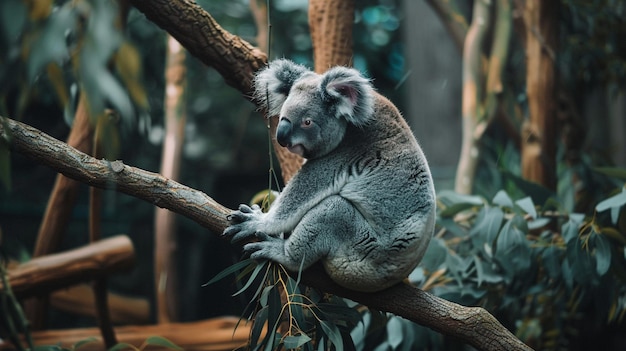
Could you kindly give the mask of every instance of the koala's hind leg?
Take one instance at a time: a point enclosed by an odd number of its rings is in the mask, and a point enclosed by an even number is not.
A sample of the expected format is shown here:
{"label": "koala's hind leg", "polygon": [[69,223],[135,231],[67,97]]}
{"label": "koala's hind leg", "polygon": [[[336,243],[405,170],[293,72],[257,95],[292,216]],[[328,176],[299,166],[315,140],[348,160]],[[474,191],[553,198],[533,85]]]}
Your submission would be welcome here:
{"label": "koala's hind leg", "polygon": [[285,242],[285,250],[286,256],[291,258],[293,264],[300,263],[304,257],[305,267],[317,261],[321,260],[328,274],[337,283],[352,290],[371,291],[383,289],[405,277],[398,278],[393,259],[387,255],[388,250],[363,216],[354,206],[351,202],[340,196],[336,195],[327,198],[310,211],[296,227],[291,235]]}

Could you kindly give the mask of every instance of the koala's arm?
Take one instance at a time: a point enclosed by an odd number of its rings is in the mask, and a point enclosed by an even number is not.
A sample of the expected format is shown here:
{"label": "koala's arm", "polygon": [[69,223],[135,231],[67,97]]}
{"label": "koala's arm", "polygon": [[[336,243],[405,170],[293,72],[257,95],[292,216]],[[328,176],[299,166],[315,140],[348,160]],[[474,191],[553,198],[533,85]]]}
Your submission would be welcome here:
{"label": "koala's arm", "polygon": [[224,235],[232,237],[232,241],[240,241],[253,236],[257,233],[262,233],[272,236],[276,236],[282,233],[291,232],[306,214],[314,207],[326,198],[339,192],[341,186],[330,175],[327,179],[319,176],[325,172],[316,162],[312,161],[304,165],[300,171],[295,175],[274,202],[271,207],[269,212],[264,213],[256,206],[250,207],[246,205],[240,205],[239,209],[231,214],[230,218],[232,225],[224,230]]}

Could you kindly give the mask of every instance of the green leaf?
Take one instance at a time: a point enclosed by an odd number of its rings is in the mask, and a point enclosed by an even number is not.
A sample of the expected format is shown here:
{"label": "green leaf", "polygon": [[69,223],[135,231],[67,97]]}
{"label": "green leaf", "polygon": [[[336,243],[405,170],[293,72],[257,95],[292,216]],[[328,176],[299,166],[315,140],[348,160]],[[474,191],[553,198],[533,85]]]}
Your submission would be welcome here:
{"label": "green leaf", "polygon": [[609,198],[604,200],[597,204],[596,209],[597,212],[602,212],[608,209],[611,210],[610,214],[611,218],[613,224],[616,225],[618,221],[621,208],[626,204],[626,184],[621,192]]}
{"label": "green leaf", "polygon": [[311,338],[307,335],[305,333],[295,336],[286,336],[283,341],[283,344],[285,348],[290,349],[295,349],[301,346],[310,341],[311,341]]}
{"label": "green leaf", "polygon": [[514,275],[529,268],[531,261],[530,252],[526,236],[528,229],[525,221],[520,215],[516,215],[506,222],[499,234],[496,245],[495,257],[501,262],[503,267],[510,275]]}
{"label": "green leaf", "polygon": [[230,266],[225,269],[219,273],[208,282],[202,285],[204,287],[214,283],[220,280],[229,275],[237,272],[243,268],[251,264],[255,264],[255,261],[251,259],[245,259]]}
{"label": "green leaf", "polygon": [[252,330],[251,330],[249,342],[250,342],[250,348],[254,350],[259,346],[258,341],[262,331],[263,331],[266,321],[267,321],[268,309],[269,308],[265,307],[260,309],[255,316],[252,326]]}
{"label": "green leaf", "polygon": [[501,190],[497,192],[492,201],[493,204],[503,207],[509,208],[513,208],[513,202],[511,198],[509,196],[504,190]]}
{"label": "green leaf", "polygon": [[323,319],[331,322],[338,321],[345,321],[356,325],[358,323],[361,321],[362,317],[358,310],[347,305],[340,305],[336,303],[320,303],[315,306],[320,310],[324,317]]}
{"label": "green leaf", "polygon": [[578,238],[579,229],[582,222],[584,216],[575,214],[570,214],[568,221],[564,223],[561,229],[561,233],[566,243],[568,243],[573,240]]}
{"label": "green leaf", "polygon": [[395,350],[401,343],[404,338],[403,333],[402,324],[401,320],[397,317],[393,316],[389,320],[386,327],[387,331],[387,340],[392,349]]}
{"label": "green leaf", "polygon": [[76,20],[77,12],[66,4],[51,13],[46,22],[45,26],[39,34],[35,42],[31,44],[31,51],[28,60],[28,66],[27,70],[29,81],[34,82],[38,74],[40,74],[44,66],[50,62],[54,61],[59,63],[69,57],[69,51],[66,38],[67,33],[73,32],[76,25]]}
{"label": "green leaf", "polygon": [[431,272],[433,272],[440,268],[440,267],[445,261],[445,259],[448,254],[447,247],[443,239],[437,237],[433,237],[430,242],[425,254],[420,264],[423,268]]}
{"label": "green leaf", "polygon": [[568,258],[567,260],[563,260],[561,263],[561,270],[563,277],[564,280],[569,289],[573,289],[574,275]]}
{"label": "green leaf", "polygon": [[277,345],[279,341],[280,333],[277,333],[276,328],[271,328],[268,332],[268,333],[265,338],[265,342],[266,342],[264,350],[266,351],[270,351],[274,350],[274,345]]}
{"label": "green leaf", "polygon": [[158,336],[151,336],[146,339],[145,343],[148,345],[158,346],[176,350],[183,350],[183,349],[164,337]]}
{"label": "green leaf", "polygon": [[460,212],[467,209],[477,206],[482,206],[484,203],[482,198],[478,196],[466,195],[459,194],[452,191],[443,191],[438,195],[438,200],[444,207],[439,213],[441,217],[451,217]]}
{"label": "green leaf", "polygon": [[514,183],[517,187],[520,190],[526,195],[534,199],[535,202],[539,204],[544,204],[550,198],[555,196],[554,192],[536,183],[526,180],[515,174],[507,170],[503,169],[502,174],[505,179],[510,181]]}
{"label": "green leaf", "polygon": [[482,247],[485,242],[491,245],[497,237],[504,217],[504,213],[500,207],[484,207],[481,211],[473,227],[470,229],[470,234],[475,247]]}
{"label": "green leaf", "polygon": [[567,245],[567,259],[569,262],[572,272],[573,280],[581,284],[588,284],[592,282],[596,272],[595,261],[590,253],[582,247],[582,241],[577,239],[578,240],[571,240]]}
{"label": "green leaf", "polygon": [[626,170],[625,168],[603,167],[597,167],[599,168],[594,168],[594,171],[605,175],[611,177],[626,180]]}
{"label": "green leaf", "polygon": [[119,351],[127,349],[131,349],[137,351],[139,351],[139,349],[133,345],[132,345],[128,343],[118,343],[109,349],[108,351]]}
{"label": "green leaf", "polygon": [[597,204],[596,209],[597,212],[602,212],[610,208],[620,207],[626,204],[626,187],[623,187],[621,192],[609,198],[604,200]]}
{"label": "green leaf", "polygon": [[325,333],[329,340],[335,347],[335,351],[343,351],[343,343],[340,332],[336,325],[330,323],[325,321],[320,321],[320,324],[324,333]]}
{"label": "green leaf", "polygon": [[269,285],[264,288],[260,297],[259,302],[262,307],[266,307],[268,302],[268,297],[271,292],[272,288],[273,290],[275,286],[273,285]]}
{"label": "green leaf", "polygon": [[540,217],[535,219],[528,222],[528,226],[529,230],[532,230],[544,227],[545,226],[551,222],[551,218],[542,217]]}
{"label": "green leaf", "polygon": [[555,247],[551,246],[544,249],[541,256],[544,268],[546,269],[546,271],[551,278],[558,278],[561,274],[561,266],[559,261],[559,257],[562,252]]}
{"label": "green leaf", "polygon": [[76,350],[80,348],[81,346],[94,342],[99,341],[99,339],[95,337],[91,337],[84,339],[77,342],[73,345],[73,349]]}
{"label": "green leaf", "polygon": [[242,293],[250,287],[255,280],[261,270],[263,269],[264,265],[257,265],[254,270],[250,275],[247,282],[246,283],[239,291],[235,292],[232,296],[236,296]]}
{"label": "green leaf", "polygon": [[596,270],[599,275],[602,276],[609,270],[611,261],[611,247],[610,243],[608,239],[602,235],[595,235],[594,240],[596,248],[595,256],[596,260]]}
{"label": "green leaf", "polygon": [[515,201],[515,204],[518,206],[529,215],[534,219],[537,217],[537,214],[534,203],[530,197],[525,197],[525,198]]}
{"label": "green leaf", "polygon": [[62,349],[59,345],[40,345],[34,347],[34,351],[63,351],[63,347]]}

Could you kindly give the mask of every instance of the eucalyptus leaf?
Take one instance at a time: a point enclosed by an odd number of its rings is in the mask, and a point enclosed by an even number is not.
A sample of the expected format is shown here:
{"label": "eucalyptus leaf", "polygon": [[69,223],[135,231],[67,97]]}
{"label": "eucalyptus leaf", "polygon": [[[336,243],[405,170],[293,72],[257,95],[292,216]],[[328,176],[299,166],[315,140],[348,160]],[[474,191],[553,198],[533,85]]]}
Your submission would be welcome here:
{"label": "eucalyptus leaf", "polygon": [[504,213],[500,207],[486,207],[481,210],[477,219],[473,227],[470,229],[470,234],[475,247],[482,247],[483,243],[487,243],[492,244],[497,237],[504,217]]}
{"label": "eucalyptus leaf", "polygon": [[95,337],[91,337],[84,339],[77,342],[73,345],[73,349],[76,350],[83,346],[84,345],[94,342],[99,341],[99,339]]}
{"label": "eucalyptus leaf", "polygon": [[561,228],[561,233],[566,243],[568,243],[573,240],[578,238],[579,229],[581,224],[582,220],[580,220],[580,216],[576,216],[575,214],[570,214],[568,221],[563,224]]}
{"label": "eucalyptus leaf", "polygon": [[137,351],[139,351],[139,349],[133,345],[128,343],[119,343],[108,349],[108,351],[119,351],[129,349]]}
{"label": "eucalyptus leaf", "polygon": [[536,203],[541,204],[547,203],[548,199],[555,196],[554,192],[536,183],[526,180],[515,174],[507,170],[503,169],[502,174],[505,179],[511,181],[526,195],[531,197]]}
{"label": "eucalyptus leaf", "polygon": [[513,204],[514,205],[512,200],[507,193],[503,190],[499,190],[496,194],[492,200],[492,203],[499,206],[509,208],[513,208]]}
{"label": "eucalyptus leaf", "polygon": [[562,271],[560,261],[561,250],[560,250],[553,246],[551,246],[544,249],[541,255],[543,265],[546,271],[551,278],[557,278],[562,275]]}
{"label": "eucalyptus leaf", "polygon": [[148,345],[158,346],[176,350],[182,350],[182,348],[178,346],[169,340],[163,337],[159,336],[151,336],[146,339],[145,343]]}
{"label": "eucalyptus leaf", "polygon": [[343,351],[343,343],[340,331],[339,330],[336,325],[333,324],[326,321],[319,321],[323,331],[328,338],[328,339],[335,347],[335,351]]}
{"label": "eucalyptus leaf", "polygon": [[602,212],[610,208],[620,207],[626,204],[626,187],[623,187],[621,192],[609,198],[602,201],[596,205],[596,212]]}
{"label": "eucalyptus leaf", "polygon": [[260,296],[259,301],[259,302],[262,307],[266,307],[268,304],[268,297],[271,292],[275,287],[274,285],[271,285],[264,287]]}
{"label": "eucalyptus leaf", "polygon": [[582,247],[582,240],[571,240],[567,245],[567,256],[572,272],[573,280],[581,284],[588,284],[592,282],[596,272],[595,261],[590,253],[586,249]]}
{"label": "eucalyptus leaf", "polygon": [[36,41],[32,44],[31,51],[28,57],[28,77],[31,82],[35,81],[36,76],[41,73],[45,65],[51,62],[55,62],[60,63],[69,56],[69,49],[67,45],[66,37],[66,33],[74,31],[76,25],[77,15],[72,7],[67,4],[62,6],[56,11],[52,12],[45,24]]}
{"label": "eucalyptus leaf", "polygon": [[444,241],[440,238],[435,237],[430,240],[429,246],[420,264],[423,268],[430,272],[433,272],[440,268],[445,261],[448,254],[448,250],[446,245]]}
{"label": "eucalyptus leaf", "polygon": [[258,264],[255,268],[250,275],[247,282],[246,283],[239,291],[235,292],[232,296],[236,296],[239,295],[248,289],[254,282],[259,273],[263,268],[265,265]]}
{"label": "eucalyptus leaf", "polygon": [[626,168],[608,167],[598,167],[593,169],[595,171],[610,177],[626,180]]}
{"label": "eucalyptus leaf", "polygon": [[298,335],[294,336],[286,336],[283,341],[283,344],[285,348],[290,349],[295,349],[300,347],[311,340],[311,338],[307,335],[303,333],[303,334]]}
{"label": "eucalyptus leaf", "polygon": [[243,268],[251,264],[255,264],[255,261],[251,259],[247,259],[240,261],[230,266],[223,270],[210,280],[206,283],[202,285],[204,287],[208,285],[212,284],[224,278],[229,275],[237,272]]}
{"label": "eucalyptus leaf", "polygon": [[596,270],[599,275],[602,276],[607,273],[610,267],[611,261],[611,245],[609,241],[605,236],[601,235],[595,235],[594,238],[595,248]]}
{"label": "eucalyptus leaf", "polygon": [[387,333],[387,340],[392,349],[396,349],[401,343],[404,337],[403,332],[402,323],[398,317],[393,316],[389,320],[386,327]]}
{"label": "eucalyptus leaf", "polygon": [[543,217],[539,217],[529,221],[528,224],[528,228],[531,230],[541,228],[547,225],[551,222],[550,218]]}
{"label": "eucalyptus leaf", "polygon": [[259,344],[258,341],[261,334],[267,321],[268,312],[268,308],[266,307],[259,310],[255,316],[252,326],[249,339],[250,347],[255,350],[261,347],[263,343]]}
{"label": "eucalyptus leaf", "polygon": [[534,203],[530,197],[526,197],[519,200],[515,201],[515,204],[518,206],[529,215],[534,219],[537,218],[537,214]]}

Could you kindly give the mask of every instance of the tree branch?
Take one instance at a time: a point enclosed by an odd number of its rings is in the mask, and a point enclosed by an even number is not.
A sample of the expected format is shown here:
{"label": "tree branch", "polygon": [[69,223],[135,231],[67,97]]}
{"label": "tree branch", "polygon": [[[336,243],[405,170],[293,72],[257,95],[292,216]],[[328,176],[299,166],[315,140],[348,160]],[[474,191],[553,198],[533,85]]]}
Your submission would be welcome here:
{"label": "tree branch", "polygon": [[[12,150],[19,152],[39,163],[46,165],[67,176],[95,187],[113,189],[171,210],[187,217],[216,233],[221,233],[228,224],[226,217],[230,210],[216,202],[204,193],[190,188],[151,172],[125,165],[120,161],[97,160],[32,127],[10,119],[0,117],[0,138],[8,139]],[[481,350],[530,350],[485,310],[478,307],[469,308],[442,299],[405,284],[399,284],[389,289],[374,294],[351,291],[339,286],[329,279],[321,267],[317,265],[307,270],[302,277],[304,284],[353,300],[382,311],[390,312],[445,334],[459,339]]]}

